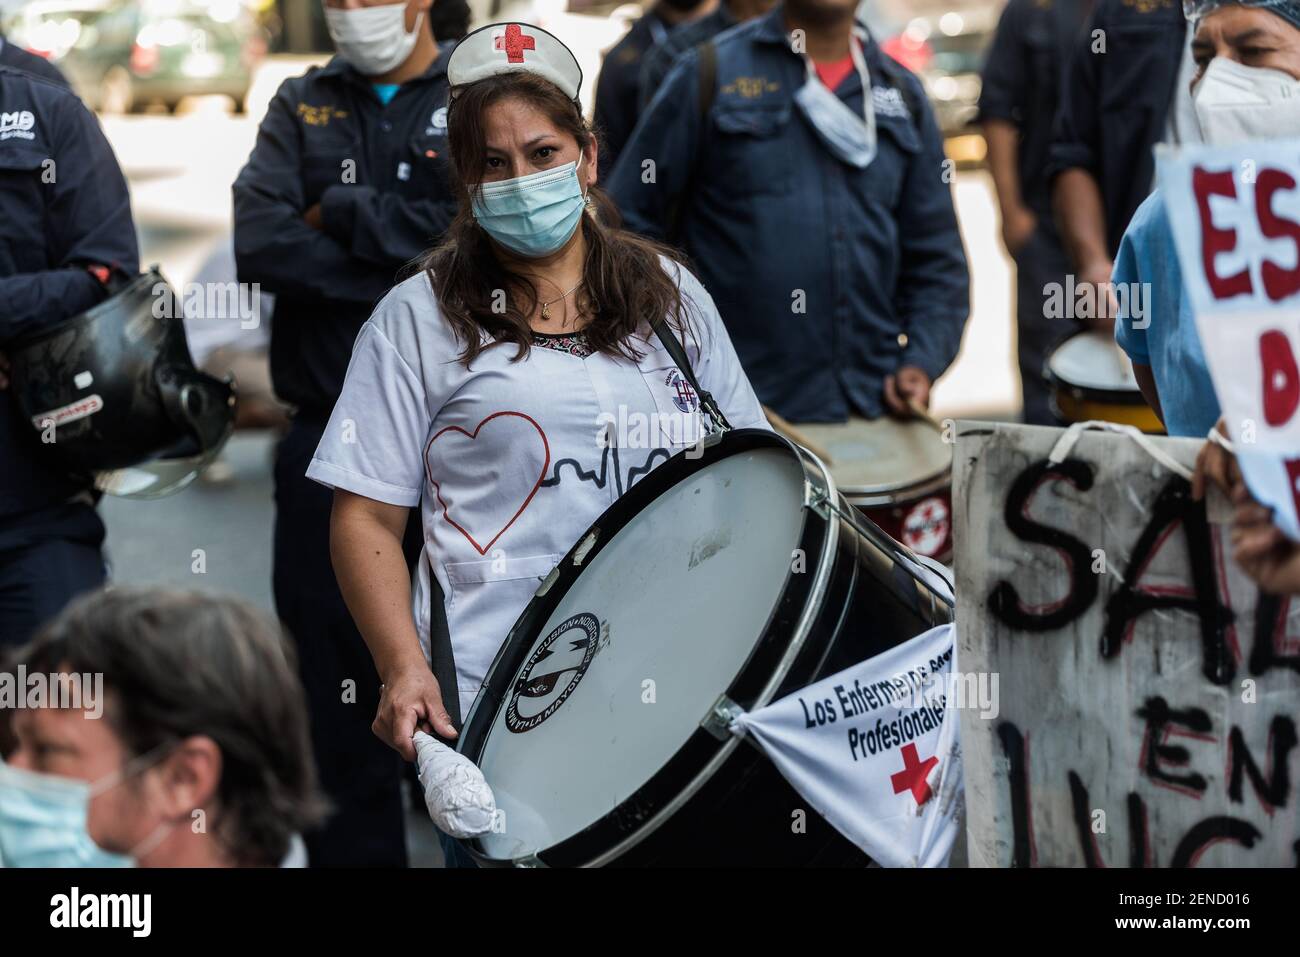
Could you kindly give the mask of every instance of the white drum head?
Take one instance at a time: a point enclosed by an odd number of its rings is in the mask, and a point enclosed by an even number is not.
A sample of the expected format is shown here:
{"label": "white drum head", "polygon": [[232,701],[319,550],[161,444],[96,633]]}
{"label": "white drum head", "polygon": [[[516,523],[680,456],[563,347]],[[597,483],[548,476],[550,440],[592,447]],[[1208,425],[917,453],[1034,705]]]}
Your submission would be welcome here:
{"label": "white drum head", "polygon": [[1048,361],[1048,369],[1052,377],[1066,385],[1099,391],[1140,393],[1130,360],[1115,342],[1113,336],[1103,331],[1089,330],[1075,335],[1055,350]]}
{"label": "white drum head", "polygon": [[[685,744],[743,667],[778,604],[803,530],[803,471],[789,451],[761,448],[726,457],[684,479],[638,513],[591,559],[531,644],[521,676],[508,690],[480,752],[479,764],[503,813],[500,831],[479,838],[480,850],[491,859],[510,860],[541,852],[602,819],[646,783]],[[817,556],[809,556],[809,574]]]}
{"label": "white drum head", "polygon": [[916,420],[899,420],[883,416],[873,420],[855,417],[843,424],[797,424],[796,428],[830,455],[831,461],[826,464],[838,489],[847,496],[900,491],[935,478],[951,469],[952,449],[930,425]]}

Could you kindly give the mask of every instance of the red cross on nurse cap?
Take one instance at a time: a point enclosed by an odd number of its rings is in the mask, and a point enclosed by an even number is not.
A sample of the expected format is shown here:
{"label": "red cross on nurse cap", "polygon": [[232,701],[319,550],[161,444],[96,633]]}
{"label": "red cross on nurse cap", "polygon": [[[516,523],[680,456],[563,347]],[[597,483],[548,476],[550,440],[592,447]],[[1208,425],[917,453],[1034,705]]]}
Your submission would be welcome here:
{"label": "red cross on nurse cap", "polygon": [[451,54],[447,67],[448,81],[453,88],[495,75],[517,71],[533,72],[552,82],[574,100],[578,100],[582,72],[576,59],[567,46],[549,32],[530,24],[511,22],[491,24],[475,30],[457,43]]}

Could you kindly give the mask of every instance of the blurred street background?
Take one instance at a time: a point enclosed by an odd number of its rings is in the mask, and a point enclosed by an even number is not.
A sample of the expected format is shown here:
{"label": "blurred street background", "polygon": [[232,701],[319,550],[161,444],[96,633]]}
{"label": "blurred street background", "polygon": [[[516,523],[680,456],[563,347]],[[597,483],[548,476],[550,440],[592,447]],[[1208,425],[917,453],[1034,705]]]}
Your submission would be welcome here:
{"label": "blurred street background", "polygon": [[[330,57],[319,0],[159,0],[134,4],[111,0],[10,0],[0,7],[0,25],[8,39],[55,61],[100,118],[129,181],[143,264],[157,263],[176,290],[192,280],[230,241],[232,183],[252,148],[260,118],[279,83]],[[960,356],[936,387],[933,403],[937,416],[1015,417],[1021,403],[1015,360],[1012,275],[1002,242],[992,181],[983,167],[984,144],[973,124],[983,58],[1003,0],[934,3],[923,0],[869,0],[860,12],[887,50],[921,75],[937,111],[956,173],[953,186],[972,276],[972,309]],[[236,592],[271,611],[272,463],[275,433],[255,430],[236,433],[215,469],[181,495],[149,503],[106,496],[100,509],[108,527],[107,551],[113,580],[121,583],[194,585]],[[583,103],[589,106],[602,55],[641,13],[639,5],[570,0],[474,0],[472,27],[507,18],[537,23],[562,38],[577,53],[584,72]],[[440,856],[429,834],[417,835],[414,863],[432,863]]]}

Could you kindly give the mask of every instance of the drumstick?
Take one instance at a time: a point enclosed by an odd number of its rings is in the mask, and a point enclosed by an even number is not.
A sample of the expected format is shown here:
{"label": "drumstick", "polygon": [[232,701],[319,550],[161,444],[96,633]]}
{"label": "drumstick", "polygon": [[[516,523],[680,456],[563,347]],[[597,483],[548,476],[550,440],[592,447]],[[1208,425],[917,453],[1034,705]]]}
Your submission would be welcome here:
{"label": "drumstick", "polygon": [[915,417],[922,420],[941,435],[945,433],[945,427],[923,406],[914,398],[909,397],[907,400],[908,407]]}
{"label": "drumstick", "polygon": [[765,405],[761,408],[775,431],[811,452],[826,465],[830,465],[832,460],[829,453],[810,439],[772,409]]}

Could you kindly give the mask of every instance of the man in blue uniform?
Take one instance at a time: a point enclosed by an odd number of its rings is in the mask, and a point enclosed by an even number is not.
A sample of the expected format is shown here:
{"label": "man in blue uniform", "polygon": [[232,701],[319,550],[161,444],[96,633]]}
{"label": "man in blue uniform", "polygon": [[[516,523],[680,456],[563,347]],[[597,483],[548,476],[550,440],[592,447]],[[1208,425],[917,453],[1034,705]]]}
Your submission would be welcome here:
{"label": "man in blue uniform", "polygon": [[712,11],[703,16],[678,25],[648,52],[642,63],[638,80],[640,106],[643,111],[658,92],[677,58],[687,51],[712,39],[731,27],[759,16],[769,11],[776,0],[720,0]]}
{"label": "man in blue uniform", "polygon": [[1178,131],[1170,126],[1180,115],[1170,109],[1177,93],[1190,103],[1186,90],[1194,71],[1188,50],[1185,21],[1180,0],[1153,0],[1137,4],[1129,0],[1100,0],[1085,33],[1079,37],[1063,90],[1051,152],[1054,203],[1061,235],[1073,261],[1081,284],[1105,284],[1110,282],[1113,260],[1129,220],[1151,191],[1154,175],[1153,146]]}
{"label": "man in blue uniform", "polygon": [[1064,284],[1070,267],[1054,222],[1048,166],[1053,123],[1058,106],[1063,70],[1076,46],[1075,41],[1091,11],[1092,0],[1010,0],[1002,13],[981,79],[980,116],[988,149],[988,163],[998,194],[1004,243],[1016,263],[1018,355],[1023,397],[1023,420],[1028,424],[1053,425],[1058,424],[1050,406],[1050,394],[1042,369],[1053,347],[1073,329],[1046,316],[1044,288],[1053,283]]}
{"label": "man in blue uniform", "polygon": [[[274,585],[277,609],[299,647],[300,666],[311,712],[313,740],[322,783],[337,811],[323,830],[306,836],[311,863],[320,866],[404,866],[406,859],[400,790],[401,758],[370,732],[381,689],[373,663],[340,595],[329,558],[330,491],[304,477],[340,391],[355,338],[373,306],[394,283],[400,269],[437,241],[456,210],[446,175],[447,47],[439,48],[423,20],[432,0],[363,3],[358,0],[328,0],[325,13],[339,54],[325,66],[284,82],[272,101],[249,160],[234,185],[235,250],[239,277],[277,295],[270,356],[273,382],[278,396],[297,410],[277,453]],[[418,532],[409,555],[418,554]]]}
{"label": "man in blue uniform", "polygon": [[927,405],[932,381],[947,368],[957,351],[969,307],[967,266],[952,201],[941,135],[917,79],[885,54],[854,21],[852,0],[792,0],[688,53],[679,60],[633,134],[608,184],[631,229],[682,244],[716,302],[759,400],[793,422],[844,422],[852,413],[873,419],[886,410],[907,416],[909,400]]}
{"label": "man in blue uniform", "polygon": [[[6,67],[0,67],[0,265],[0,354],[24,338],[82,312],[106,298],[105,284],[113,269],[132,277],[139,271],[138,249],[125,178],[95,118],[67,87]],[[0,645],[21,644],[77,594],[98,587],[106,578],[100,548],[105,534],[90,487],[54,466],[31,424],[22,420],[3,375],[6,363],[0,361]]]}
{"label": "man in blue uniform", "polygon": [[644,56],[655,46],[664,40],[672,28],[700,15],[716,5],[717,0],[660,0],[635,22],[627,33],[605,54],[596,87],[594,116],[596,127],[602,138],[598,164],[602,180],[613,167],[619,153],[634,127],[640,110],[639,93],[639,78]]}

